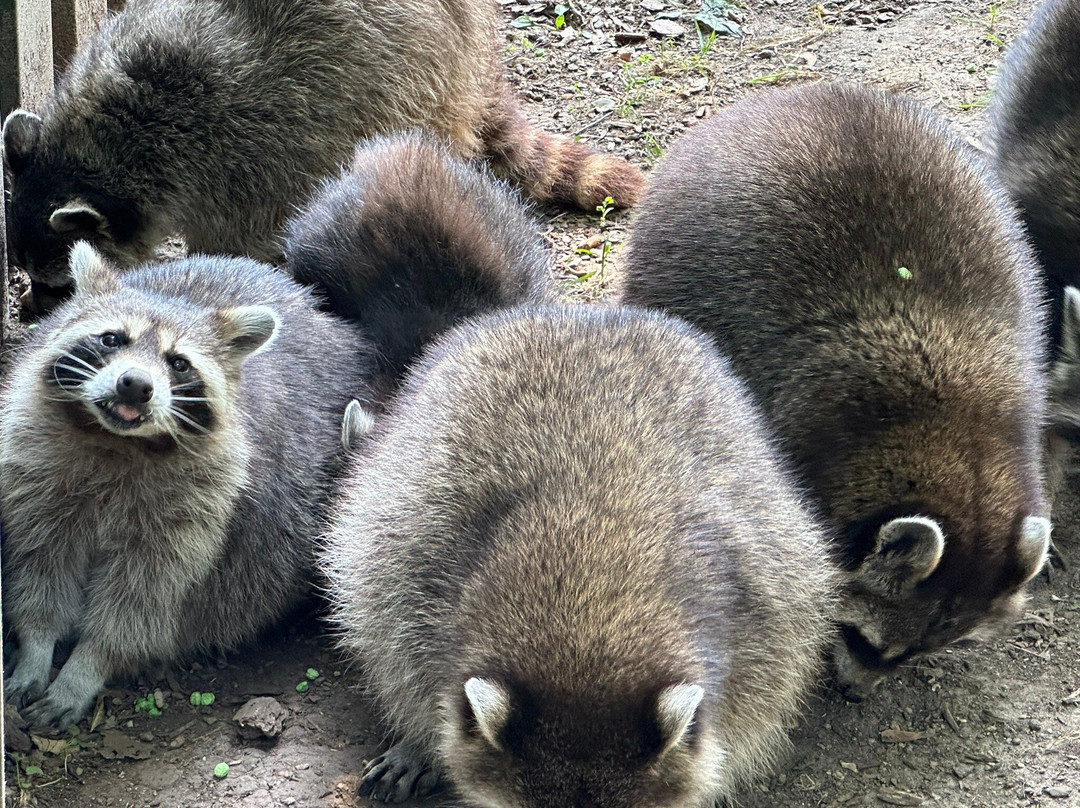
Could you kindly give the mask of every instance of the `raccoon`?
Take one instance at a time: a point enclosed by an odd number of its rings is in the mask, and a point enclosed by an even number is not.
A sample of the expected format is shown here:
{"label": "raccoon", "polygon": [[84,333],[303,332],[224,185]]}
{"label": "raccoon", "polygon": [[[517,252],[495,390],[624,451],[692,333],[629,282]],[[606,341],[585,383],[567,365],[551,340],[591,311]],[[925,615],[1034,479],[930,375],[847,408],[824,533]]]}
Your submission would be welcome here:
{"label": "raccoon", "polygon": [[391,802],[431,790],[444,774],[467,803],[484,806],[708,806],[762,770],[785,737],[785,727],[819,668],[836,577],[820,530],[786,475],[743,388],[703,333],[660,312],[570,307],[525,307],[475,318],[438,340],[415,364],[394,404],[345,476],[323,553],[335,623],[345,648],[357,654],[375,699],[400,743],[369,764],[360,791]]}
{"label": "raccoon", "polygon": [[867,694],[877,680],[910,658],[963,638],[980,638],[1016,617],[1026,583],[1045,563],[1050,531],[1042,483],[1040,435],[1046,396],[1038,270],[1014,211],[975,156],[939,119],[909,101],[858,86],[820,85],[753,96],[695,129],[670,151],[643,202],[630,241],[622,300],[682,315],[713,335],[764,408],[783,446],[834,532],[836,557],[848,572],[835,657],[841,685],[855,700]]}
{"label": "raccoon", "polygon": [[1047,491],[1055,503],[1073,464],[1074,444],[1080,437],[1080,290],[1068,285],[1063,292],[1063,314],[1060,344],[1051,367],[1049,425],[1046,435],[1047,458],[1046,465]]}
{"label": "raccoon", "polygon": [[358,146],[350,166],[338,177],[324,182],[307,207],[286,225],[285,266],[299,282],[315,285],[326,299],[328,310],[361,323],[378,349],[380,373],[391,389],[426,343],[461,318],[522,303],[540,304],[554,300],[553,271],[536,222],[513,190],[483,166],[456,158],[447,145],[428,135],[412,132],[370,139]]}
{"label": "raccoon", "polygon": [[1080,284],[1080,102],[1080,0],[1048,0],[1038,9],[1025,32],[1009,47],[989,109],[988,150],[992,165],[1014,199],[1019,203],[1029,235],[1046,273],[1049,294],[1053,302],[1050,336],[1054,345],[1060,340],[1064,286]]}
{"label": "raccoon", "polygon": [[[350,398],[366,402],[374,360],[370,346],[356,328],[317,310],[313,295],[280,272],[247,259],[195,257],[173,264],[150,265],[121,275],[84,241],[71,250],[75,296],[40,325],[36,337],[17,357],[0,401],[0,517],[3,523],[4,616],[20,639],[18,661],[6,681],[6,695],[38,725],[78,721],[109,677],[192,652],[236,646],[276,620],[306,593],[313,570],[313,542],[340,457],[341,418]],[[56,645],[74,639],[72,654],[51,685],[49,677]]]}
{"label": "raccoon", "polygon": [[[72,253],[76,297],[42,326],[37,342],[21,356],[0,406],[0,516],[4,523],[5,607],[22,641],[22,656],[7,688],[19,704],[38,698],[45,687],[56,641],[71,634],[79,640],[72,659],[30,712],[40,722],[75,720],[109,675],[192,650],[235,644],[272,620],[305,589],[311,572],[311,546],[342,451],[359,451],[406,364],[426,342],[461,318],[517,303],[548,300],[552,286],[538,229],[509,188],[478,168],[464,164],[431,138],[412,134],[381,138],[356,150],[364,183],[330,182],[321,197],[290,224],[292,266],[306,281],[335,294],[334,305],[352,324],[317,310],[327,303],[277,270],[248,260],[201,257],[134,270],[122,277],[84,242]],[[404,187],[423,218],[396,218],[392,202]],[[363,297],[363,305],[349,302],[347,291]]]}
{"label": "raccoon", "polygon": [[449,138],[458,156],[487,158],[497,174],[518,184],[532,199],[568,202],[590,210],[609,195],[623,207],[635,203],[644,175],[628,162],[538,130],[524,118],[513,95],[499,52],[499,6],[492,0],[331,0],[315,3],[304,0],[132,0],[79,51],[40,117],[25,110],[14,110],[3,125],[4,156],[10,171],[14,260],[32,276],[36,296],[61,295],[68,278],[64,257],[74,240],[88,239],[117,265],[127,267],[147,260],[164,237],[179,232],[192,252],[223,253],[277,261],[281,227],[296,205],[304,203],[321,177],[337,172],[361,137],[415,127]]}

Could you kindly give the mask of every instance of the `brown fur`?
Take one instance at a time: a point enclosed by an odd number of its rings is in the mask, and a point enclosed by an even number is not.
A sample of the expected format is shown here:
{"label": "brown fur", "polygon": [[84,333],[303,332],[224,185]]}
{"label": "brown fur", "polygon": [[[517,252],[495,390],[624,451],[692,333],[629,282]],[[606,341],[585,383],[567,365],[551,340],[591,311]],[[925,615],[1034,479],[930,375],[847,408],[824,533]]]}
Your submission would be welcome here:
{"label": "brown fur", "polygon": [[[1039,438],[1046,404],[1038,272],[1013,209],[974,155],[933,116],[910,102],[861,87],[822,85],[754,96],[696,129],[668,154],[640,211],[630,248],[624,300],[663,307],[710,330],[764,404],[776,430],[837,532],[837,550],[852,575],[845,617],[850,644],[866,651],[844,675],[861,689],[913,654],[934,649],[1015,613],[1024,584],[1042,564],[1046,523],[1023,518],[1045,515]],[[920,527],[894,547],[885,545],[882,530],[892,519],[932,518],[945,541]]]}
{"label": "brown fur", "polygon": [[[371,764],[364,787],[380,799],[402,799],[425,777],[424,767],[446,772],[467,803],[495,808],[570,808],[574,806],[707,808],[762,771],[784,740],[784,731],[817,673],[835,582],[822,535],[791,485],[741,384],[704,334],[675,318],[635,309],[570,307],[520,309],[464,323],[431,347],[412,372],[396,405],[346,479],[324,558],[345,646],[358,655],[378,705],[401,744]],[[687,708],[691,725],[665,729],[662,695],[673,687],[698,688],[700,700]],[[479,709],[467,685],[477,677],[508,697],[509,710]]]}

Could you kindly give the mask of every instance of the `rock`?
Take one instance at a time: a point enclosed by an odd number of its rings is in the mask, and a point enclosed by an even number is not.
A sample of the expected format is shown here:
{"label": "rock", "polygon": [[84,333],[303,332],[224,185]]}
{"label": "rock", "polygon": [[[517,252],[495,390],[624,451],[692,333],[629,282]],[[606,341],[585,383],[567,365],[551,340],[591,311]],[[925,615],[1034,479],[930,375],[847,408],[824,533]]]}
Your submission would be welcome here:
{"label": "rock", "polygon": [[26,730],[27,724],[12,704],[4,704],[4,745],[6,750],[12,752],[29,753],[33,747],[29,733]]}
{"label": "rock", "polygon": [[265,696],[251,699],[238,710],[233,717],[233,721],[237,723],[239,734],[249,740],[261,737],[273,738],[278,736],[282,731],[287,713],[287,709],[274,698]]}
{"label": "rock", "polygon": [[644,42],[648,39],[647,33],[636,31],[621,31],[615,33],[614,37],[616,44],[620,45],[637,44]]}
{"label": "rock", "polygon": [[1068,798],[1072,793],[1072,789],[1068,787],[1058,786],[1050,787],[1045,789],[1045,793],[1052,798],[1057,799],[1061,799]]}
{"label": "rock", "polygon": [[649,25],[651,30],[659,36],[676,38],[685,35],[686,28],[671,20],[665,19],[658,19],[650,22]]}

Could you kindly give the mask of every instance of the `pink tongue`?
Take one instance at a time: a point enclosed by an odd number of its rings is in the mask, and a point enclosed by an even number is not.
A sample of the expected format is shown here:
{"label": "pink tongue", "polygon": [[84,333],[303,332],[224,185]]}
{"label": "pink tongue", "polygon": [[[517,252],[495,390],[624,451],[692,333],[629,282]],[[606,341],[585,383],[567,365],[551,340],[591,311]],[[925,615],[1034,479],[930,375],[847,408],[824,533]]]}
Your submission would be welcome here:
{"label": "pink tongue", "polygon": [[141,416],[141,411],[132,406],[120,403],[115,406],[115,412],[124,420],[129,422],[137,420]]}

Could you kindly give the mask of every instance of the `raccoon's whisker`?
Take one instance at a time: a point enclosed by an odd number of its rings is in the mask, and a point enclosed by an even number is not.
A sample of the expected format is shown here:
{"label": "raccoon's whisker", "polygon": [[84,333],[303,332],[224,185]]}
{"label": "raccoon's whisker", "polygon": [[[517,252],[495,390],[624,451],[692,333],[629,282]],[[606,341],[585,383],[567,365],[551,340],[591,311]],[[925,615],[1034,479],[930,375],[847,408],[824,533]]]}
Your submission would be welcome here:
{"label": "raccoon's whisker", "polygon": [[189,382],[170,387],[170,392],[176,392],[201,386],[204,383],[200,381],[192,381],[194,382]]}
{"label": "raccoon's whisker", "polygon": [[89,370],[91,374],[95,374],[98,372],[98,368],[97,368],[85,360],[68,351],[63,351],[61,356],[75,361],[82,365]]}
{"label": "raccoon's whisker", "polygon": [[176,396],[172,396],[172,401],[195,402],[208,402],[210,399],[206,397],[194,397]]}
{"label": "raccoon's whisker", "polygon": [[80,375],[84,379],[89,379],[93,377],[93,375],[82,368],[64,363],[58,362],[53,365],[55,378],[57,369],[64,370],[76,375]]}
{"label": "raccoon's whisker", "polygon": [[210,434],[210,431],[192,419],[176,408],[170,407],[169,412],[171,415],[189,425],[194,429],[203,434]]}

